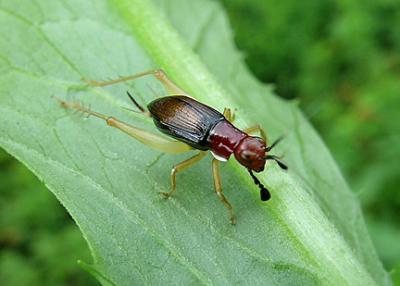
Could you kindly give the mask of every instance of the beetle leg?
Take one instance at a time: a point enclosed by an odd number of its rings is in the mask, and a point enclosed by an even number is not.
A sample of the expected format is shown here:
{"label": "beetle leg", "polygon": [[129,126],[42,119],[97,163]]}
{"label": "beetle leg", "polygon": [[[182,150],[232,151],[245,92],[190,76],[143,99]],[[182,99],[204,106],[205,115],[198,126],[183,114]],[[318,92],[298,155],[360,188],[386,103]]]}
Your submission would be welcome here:
{"label": "beetle leg", "polygon": [[149,75],[153,75],[157,80],[159,80],[168,91],[169,93],[174,94],[181,94],[185,95],[187,93],[184,91],[172,81],[162,69],[157,69],[155,70],[154,70],[138,73],[130,76],[122,77],[115,79],[107,81],[103,81],[85,80],[89,85],[94,86],[102,87],[111,85],[127,81],[132,80],[145,76]]}
{"label": "beetle leg", "polygon": [[232,123],[233,122],[235,118],[234,113],[230,108],[224,108],[224,110],[223,114],[226,119],[230,122]]}
{"label": "beetle leg", "polygon": [[215,191],[221,201],[225,206],[228,209],[230,217],[230,220],[233,225],[236,224],[236,219],[233,212],[233,208],[224,195],[222,191],[220,174],[219,169],[219,163],[221,162],[214,158],[212,161],[212,170],[213,174]]}
{"label": "beetle leg", "polygon": [[171,171],[171,191],[169,192],[159,192],[166,198],[167,198],[171,196],[176,190],[176,176],[177,172],[181,171],[185,169],[186,169],[202,159],[207,153],[208,152],[203,151],[201,152],[200,152],[194,156],[174,166]]}
{"label": "beetle leg", "polygon": [[267,138],[265,130],[258,124],[257,125],[247,128],[243,130],[246,133],[250,133],[257,132],[257,130],[260,134],[262,139],[266,142],[267,142]]}
{"label": "beetle leg", "polygon": [[183,153],[193,149],[192,147],[182,142],[177,141],[164,137],[154,134],[145,130],[128,124],[117,119],[91,110],[77,103],[73,103],[64,101],[58,98],[55,99],[59,101],[61,106],[67,109],[74,109],[82,112],[96,117],[104,120],[110,126],[117,128],[126,133],[140,142],[162,152],[169,153]]}

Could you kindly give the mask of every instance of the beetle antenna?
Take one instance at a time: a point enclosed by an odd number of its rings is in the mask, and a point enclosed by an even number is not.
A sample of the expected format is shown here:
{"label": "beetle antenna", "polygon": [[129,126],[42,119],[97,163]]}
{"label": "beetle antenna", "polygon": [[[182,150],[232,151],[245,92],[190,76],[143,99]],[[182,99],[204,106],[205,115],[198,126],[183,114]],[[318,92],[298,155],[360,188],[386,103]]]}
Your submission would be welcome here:
{"label": "beetle antenna", "polygon": [[127,94],[130,99],[134,104],[141,112],[145,113],[146,111],[133,97],[129,92],[128,90],[127,93]]}
{"label": "beetle antenna", "polygon": [[289,169],[288,168],[286,164],[282,161],[281,162],[280,158],[274,155],[268,155],[264,158],[267,160],[274,160],[279,166],[280,167],[285,170]]}
{"label": "beetle antenna", "polygon": [[270,146],[265,148],[265,151],[268,152],[276,146],[276,145],[285,137],[281,136],[273,142]]}
{"label": "beetle antenna", "polygon": [[270,199],[271,197],[271,195],[267,188],[263,185],[253,173],[251,169],[247,169],[249,173],[253,179],[254,183],[259,187],[260,191],[260,197],[262,201],[266,201]]}

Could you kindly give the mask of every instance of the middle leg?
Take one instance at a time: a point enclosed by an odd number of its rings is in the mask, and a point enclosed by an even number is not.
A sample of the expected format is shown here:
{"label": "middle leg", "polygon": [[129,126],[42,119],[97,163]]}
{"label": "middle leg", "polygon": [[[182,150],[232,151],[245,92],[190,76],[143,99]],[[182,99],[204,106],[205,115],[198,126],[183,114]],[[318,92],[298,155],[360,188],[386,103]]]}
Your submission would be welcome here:
{"label": "middle leg", "polygon": [[221,201],[225,206],[228,210],[230,217],[231,224],[235,225],[236,223],[236,219],[234,215],[232,206],[229,202],[224,195],[222,191],[221,181],[219,169],[219,163],[221,162],[216,159],[212,159],[212,170],[213,174],[215,191]]}
{"label": "middle leg", "polygon": [[166,198],[167,198],[171,196],[176,190],[176,173],[185,169],[191,166],[202,159],[207,153],[208,152],[202,151],[190,158],[174,166],[171,171],[171,191],[169,192],[159,192]]}

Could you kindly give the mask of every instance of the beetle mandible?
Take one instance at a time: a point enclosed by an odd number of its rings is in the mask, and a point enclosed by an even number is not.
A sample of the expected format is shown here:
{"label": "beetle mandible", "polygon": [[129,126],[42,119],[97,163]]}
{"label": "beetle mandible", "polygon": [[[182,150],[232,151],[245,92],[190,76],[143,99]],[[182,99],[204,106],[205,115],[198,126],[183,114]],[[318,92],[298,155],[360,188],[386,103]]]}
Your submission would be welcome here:
{"label": "beetle mandible", "polygon": [[[171,95],[155,99],[147,105],[147,110],[143,107],[127,92],[130,99],[140,112],[152,118],[154,123],[158,130],[174,139],[172,139],[157,135],[133,126],[119,120],[91,110],[77,103],[67,102],[57,98],[63,107],[76,109],[104,120],[108,125],[119,129],[143,143],[160,151],[168,153],[181,153],[196,149],[199,153],[173,167],[171,173],[171,191],[160,193],[166,198],[170,197],[176,190],[176,174],[199,161],[210,151],[214,157],[212,161],[212,169],[215,190],[219,198],[228,210],[232,224],[237,223],[231,205],[224,195],[222,191],[219,169],[219,162],[228,160],[232,154],[239,163],[245,167],[260,190],[261,201],[268,201],[271,196],[269,191],[257,178],[253,172],[263,172],[267,160],[274,160],[282,169],[287,170],[287,166],[276,156],[267,154],[281,139],[281,137],[268,146],[264,130],[258,125],[241,130],[232,124],[234,118],[230,109],[226,108],[222,114],[213,108],[199,102],[191,97],[171,80],[162,69],[158,69],[112,80],[100,82],[90,80],[86,82],[92,86],[103,87],[149,75],[152,75],[161,82]],[[259,131],[261,137],[252,136],[248,134]]]}

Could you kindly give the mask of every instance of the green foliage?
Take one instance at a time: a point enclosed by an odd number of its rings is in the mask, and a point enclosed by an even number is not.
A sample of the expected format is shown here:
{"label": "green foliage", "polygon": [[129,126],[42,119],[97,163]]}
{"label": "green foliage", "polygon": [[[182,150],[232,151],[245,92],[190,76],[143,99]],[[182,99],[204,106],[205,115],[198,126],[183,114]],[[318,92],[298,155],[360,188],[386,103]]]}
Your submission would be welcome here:
{"label": "green foliage", "polygon": [[[97,1],[41,2],[41,6],[15,1],[2,1],[0,8],[0,58],[2,65],[0,84],[0,145],[28,166],[60,200],[77,222],[92,251],[94,266],[85,267],[118,285],[168,284],[181,285],[195,284],[352,285],[390,284],[369,240],[356,199],[352,195],[327,150],[294,104],[278,100],[268,88],[254,81],[242,64],[239,55],[232,45],[230,31],[220,7],[209,1],[193,2],[174,0],[156,2],[179,33],[146,1],[115,1]],[[272,190],[273,200],[267,204],[260,203],[256,189],[244,170],[232,161],[223,168],[225,192],[235,207],[239,221],[236,227],[229,226],[226,211],[213,194],[208,161],[203,163],[179,177],[179,190],[176,197],[166,202],[157,197],[157,191],[169,190],[168,173],[172,165],[187,156],[166,156],[149,149],[94,119],[84,120],[61,109],[50,96],[55,95],[92,104],[92,108],[147,128],[153,128],[151,122],[121,108],[129,104],[121,96],[128,87],[142,103],[153,99],[145,83],[155,84],[149,79],[101,90],[89,88],[82,84],[81,77],[99,79],[146,70],[155,67],[162,67],[195,97],[220,109],[226,106],[237,108],[238,125],[242,127],[258,122],[265,126],[272,138],[286,132],[286,142],[276,149],[285,154],[292,171],[286,174],[271,164],[259,178]],[[37,246],[42,252],[56,256],[56,252],[45,244]]]}
{"label": "green foliage", "polygon": [[98,285],[77,267],[76,262],[78,257],[89,261],[90,255],[77,228],[67,216],[57,201],[36,178],[30,171],[0,150],[0,164],[1,168],[0,177],[0,245],[1,249],[0,258],[0,280],[3,285],[20,286],[29,285],[85,285]]}
{"label": "green foliage", "polygon": [[320,1],[316,0],[298,1],[277,1],[237,0],[235,1],[223,1],[228,10],[235,32],[237,43],[248,55],[245,60],[258,77],[267,82],[276,82],[278,93],[288,98],[298,97],[303,108],[321,133],[350,182],[351,187],[359,196],[367,213],[368,225],[381,257],[389,269],[400,263],[399,233],[400,225],[400,194],[397,189],[400,184],[400,164],[394,159],[400,157],[400,124],[399,102],[400,84],[400,1],[364,1],[362,5],[356,1]]}

